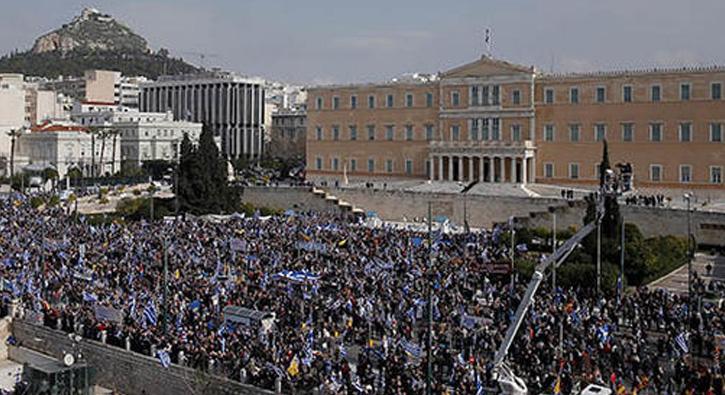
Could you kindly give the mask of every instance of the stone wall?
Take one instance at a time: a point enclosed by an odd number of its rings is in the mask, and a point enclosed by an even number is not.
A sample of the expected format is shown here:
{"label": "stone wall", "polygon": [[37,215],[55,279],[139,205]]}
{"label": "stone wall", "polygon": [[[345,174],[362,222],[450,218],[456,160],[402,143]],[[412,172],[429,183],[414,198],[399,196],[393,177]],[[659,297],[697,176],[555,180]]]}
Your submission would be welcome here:
{"label": "stone wall", "polygon": [[311,187],[244,187],[241,198],[242,203],[249,203],[257,207],[267,207],[281,210],[292,209],[302,211],[311,210],[321,212],[339,212],[340,210],[336,203],[325,199],[325,195],[314,194]]}
{"label": "stone wall", "polygon": [[[428,203],[431,202],[433,216],[447,216],[453,223],[462,224],[465,214],[471,227],[490,227],[494,224],[506,222],[513,215],[524,226],[549,228],[553,225],[549,208],[553,207],[557,215],[557,228],[580,227],[586,208],[584,201],[568,202],[560,199],[502,196],[464,195],[459,194],[410,192],[395,190],[387,190],[329,188],[326,192],[365,211],[374,211],[384,220],[400,221],[427,218]],[[340,209],[335,203],[311,192],[309,188],[284,188],[252,187],[245,189],[243,201],[258,205],[283,209],[296,208],[331,212]],[[631,206],[619,206],[627,222],[636,224],[646,237],[670,235],[687,236],[687,214],[685,210]],[[725,246],[725,213],[696,211],[692,215],[692,230],[699,244]]]}
{"label": "stone wall", "polygon": [[[189,368],[173,365],[167,369],[162,368],[158,359],[127,351],[92,340],[84,339],[78,343],[78,350],[96,372],[96,384],[127,395],[153,394],[158,395],[196,394],[213,395],[233,395],[272,394],[272,392],[260,389],[220,377],[204,374]],[[22,346],[57,358],[74,349],[68,334],[43,327],[32,325],[17,319],[13,324],[13,334]]]}

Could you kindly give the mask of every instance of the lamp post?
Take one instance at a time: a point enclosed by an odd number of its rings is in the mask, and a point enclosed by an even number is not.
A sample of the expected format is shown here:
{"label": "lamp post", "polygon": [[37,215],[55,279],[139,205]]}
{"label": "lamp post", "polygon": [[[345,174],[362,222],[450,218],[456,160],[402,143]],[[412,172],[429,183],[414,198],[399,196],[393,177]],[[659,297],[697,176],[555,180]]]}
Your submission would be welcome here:
{"label": "lamp post", "polygon": [[[556,210],[553,206],[548,209],[552,216],[552,253],[553,255],[556,251],[557,239]],[[553,265],[552,270],[552,292],[556,293],[556,265]]]}
{"label": "lamp post", "polygon": [[511,268],[510,274],[511,278],[510,280],[511,290],[512,294],[514,291],[515,279],[514,274],[515,276],[515,227],[514,229],[515,221],[515,217],[511,216],[509,219],[510,230],[511,246],[510,260],[511,262]]}
{"label": "lamp post", "polygon": [[428,279],[428,324],[427,359],[427,368],[426,391],[426,395],[432,395],[433,391],[432,386],[432,338],[433,332],[432,291],[433,271],[432,256],[433,247],[432,244],[432,206],[430,200],[428,203]]}
{"label": "lamp post", "polygon": [[166,337],[167,333],[168,311],[168,282],[169,278],[168,271],[168,239],[165,235],[163,238],[163,248],[164,252],[163,263],[163,302],[162,325],[162,332]]}
{"label": "lamp post", "polygon": [[625,223],[623,215],[621,218],[621,238],[620,271],[620,275],[618,287],[619,287],[618,294],[618,303],[620,303],[623,295],[624,289],[624,273],[625,251]]}
{"label": "lamp post", "polygon": [[692,316],[692,306],[693,308],[692,299],[692,256],[693,248],[691,244],[692,242],[691,219],[691,202],[694,197],[693,193],[687,192],[683,197],[687,203],[687,248],[688,270],[688,328],[691,324]]}
{"label": "lamp post", "polygon": [[596,277],[596,289],[597,297],[601,296],[600,295],[601,289],[601,219],[597,219],[597,242]]}

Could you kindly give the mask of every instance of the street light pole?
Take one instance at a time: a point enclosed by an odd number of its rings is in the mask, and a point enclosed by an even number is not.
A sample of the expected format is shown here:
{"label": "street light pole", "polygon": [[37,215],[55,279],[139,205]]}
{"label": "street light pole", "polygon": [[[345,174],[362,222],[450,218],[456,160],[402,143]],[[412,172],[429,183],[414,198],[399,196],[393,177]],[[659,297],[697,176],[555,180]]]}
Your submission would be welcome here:
{"label": "street light pole", "polygon": [[601,289],[601,221],[599,218],[597,221],[597,258],[596,265],[597,263],[596,272],[596,287],[597,297],[601,296],[600,295]]}
{"label": "street light pole", "polygon": [[168,309],[168,240],[166,236],[164,236],[163,241],[164,256],[163,265],[163,303],[162,326],[162,332],[166,337],[167,333]]}
{"label": "street light pole", "polygon": [[432,279],[433,274],[432,253],[433,249],[432,242],[432,210],[431,203],[429,200],[428,205],[428,299],[428,324],[427,359],[427,368],[426,391],[426,395],[432,395],[432,338],[433,332],[432,328],[433,324],[432,301]]}
{"label": "street light pole", "polygon": [[515,218],[511,215],[510,222],[511,250],[510,257],[511,263],[510,278],[511,291],[513,294],[514,290],[515,280],[514,276],[515,272],[515,233],[514,224]]}
{"label": "street light pole", "polygon": [[688,329],[691,324],[692,318],[692,309],[693,305],[692,300],[692,255],[693,249],[692,244],[691,217],[691,201],[693,196],[691,193],[687,193],[683,196],[687,203],[687,248],[688,270]]}
{"label": "street light pole", "polygon": [[621,243],[620,266],[620,275],[619,284],[618,299],[618,303],[620,302],[623,295],[624,289],[624,273],[625,251],[625,223],[623,215],[621,218]]}
{"label": "street light pole", "polygon": [[[552,253],[553,254],[556,252],[557,238],[556,212],[552,210]],[[552,291],[556,294],[556,265],[553,265],[552,272]]]}

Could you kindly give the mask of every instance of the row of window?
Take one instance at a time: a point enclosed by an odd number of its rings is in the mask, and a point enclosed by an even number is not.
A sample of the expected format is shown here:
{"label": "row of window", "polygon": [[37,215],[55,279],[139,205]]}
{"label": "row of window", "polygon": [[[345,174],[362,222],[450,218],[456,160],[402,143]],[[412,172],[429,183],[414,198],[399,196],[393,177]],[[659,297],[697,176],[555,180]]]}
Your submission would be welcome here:
{"label": "row of window", "polygon": [[[679,89],[679,100],[684,101],[689,101],[693,95],[692,83],[681,83]],[[655,102],[660,102],[663,98],[661,85],[657,84],[650,86],[648,101]],[[635,101],[633,86],[629,85],[623,85],[621,93],[621,101],[627,103]],[[722,100],[722,83],[718,82],[710,83],[710,96],[711,100]],[[593,101],[597,103],[605,103],[607,100],[607,87],[600,86],[595,89]],[[547,104],[553,104],[557,101],[554,88],[544,88],[544,102]],[[568,103],[575,104],[580,102],[580,92],[578,87],[570,87],[569,92]]]}
{"label": "row of window", "polygon": [[[318,170],[342,171],[340,158],[331,158],[329,162],[329,168],[325,169],[322,157],[316,157],[315,162],[315,169]],[[393,173],[396,169],[396,161],[392,159],[386,159],[384,162],[384,171],[388,173]],[[413,175],[414,162],[410,159],[406,159],[404,162],[404,171],[406,175]],[[358,163],[357,159],[349,159],[348,166],[345,170],[352,173],[360,171],[358,168]],[[372,158],[368,158],[366,165],[366,171],[369,173],[374,173],[376,168],[376,160]],[[429,174],[430,170],[430,162],[426,161],[426,173]]]}
{"label": "row of window", "polygon": [[[395,125],[387,125],[384,127],[385,135],[384,139],[390,141],[396,140],[396,131]],[[404,125],[404,135],[403,139],[409,141],[415,140],[415,131],[413,125]],[[376,140],[377,130],[375,125],[368,125],[365,127],[366,131],[366,140]],[[358,132],[358,127],[354,125],[350,125],[348,128],[348,139],[352,141],[360,139]],[[341,128],[335,125],[331,127],[329,139],[336,141],[341,139]],[[425,140],[433,140],[434,134],[434,125],[424,125]],[[325,132],[323,128],[319,126],[316,129],[316,140],[325,140]]]}
{"label": "row of window", "polygon": [[[651,164],[649,167],[649,181],[654,182],[660,182],[664,180],[664,166],[657,164]],[[723,166],[709,166],[709,183],[716,184],[723,184]],[[688,183],[693,181],[693,166],[684,164],[679,166],[679,175],[678,180],[682,183]],[[568,163],[568,179],[578,179],[583,176],[580,171],[580,165],[577,163]],[[544,178],[553,178],[556,176],[554,171],[555,167],[553,162],[546,162],[544,165]],[[591,178],[598,178],[600,169],[598,163],[594,168]]]}
{"label": "row of window", "polygon": [[[679,124],[678,129],[678,138],[680,142],[691,142],[694,138],[694,128],[691,122],[684,122]],[[652,142],[661,142],[664,138],[664,127],[663,123],[656,122],[649,124],[649,134],[648,139]],[[709,142],[723,142],[723,124],[719,123],[711,123],[709,126]],[[621,141],[626,142],[631,142],[635,140],[635,123],[621,123]],[[607,124],[594,124],[594,141],[601,141],[608,138]],[[569,142],[577,142],[581,141],[581,124],[569,124]],[[549,124],[544,126],[542,140],[550,142],[556,140],[556,133],[554,125]]]}
{"label": "row of window", "polygon": [[[411,108],[415,106],[415,95],[412,93],[405,93],[405,107]],[[395,98],[394,94],[386,94],[384,105],[387,108],[395,108]],[[376,108],[378,105],[376,95],[367,95],[367,108],[372,109]],[[341,108],[341,98],[338,96],[332,96],[330,109],[337,110]],[[425,107],[433,107],[434,102],[433,93],[427,91],[424,98]],[[357,95],[351,95],[349,98],[349,109],[357,109],[359,105]],[[317,110],[321,110],[325,108],[324,97],[317,97],[315,108]]]}

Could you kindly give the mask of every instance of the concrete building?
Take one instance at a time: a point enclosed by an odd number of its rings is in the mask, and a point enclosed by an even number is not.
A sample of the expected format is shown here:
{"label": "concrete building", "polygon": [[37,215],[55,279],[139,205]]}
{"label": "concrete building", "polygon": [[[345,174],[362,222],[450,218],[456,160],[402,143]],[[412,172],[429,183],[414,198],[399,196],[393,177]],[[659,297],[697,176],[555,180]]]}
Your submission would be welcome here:
{"label": "concrete building", "polygon": [[269,156],[274,158],[289,159],[304,159],[306,146],[307,132],[307,118],[306,111],[300,110],[280,110],[272,114],[272,125],[270,135],[270,141],[268,151]]}
{"label": "concrete building", "polygon": [[194,122],[200,122],[211,129],[221,139],[221,151],[231,159],[244,156],[250,159],[258,159],[262,157],[264,146],[264,124],[265,115],[263,81],[216,70],[199,74],[161,77],[158,81],[141,84],[140,109],[146,112],[162,112],[171,111],[176,119],[182,119]]}
{"label": "concrete building", "polygon": [[[39,125],[33,126],[30,131],[22,134],[17,141],[17,156],[18,166],[31,165],[38,168],[52,168],[56,170],[61,178],[65,176],[71,168],[78,168],[84,175],[91,176],[91,167],[94,162],[101,173],[111,172],[111,163],[118,163],[120,156],[120,151],[114,151],[110,144],[104,146],[93,139],[87,128],[70,122],[55,122],[47,121]],[[95,150],[95,159],[92,156]]]}
{"label": "concrete building", "polygon": [[77,104],[70,118],[83,127],[98,128],[102,131],[98,136],[101,140],[100,144],[109,145],[120,152],[120,162],[111,164],[112,174],[124,167],[140,167],[146,161],[160,160],[173,161],[178,160],[178,146],[185,135],[188,135],[192,142],[198,143],[203,124],[185,121],[175,121],[171,112],[159,113],[142,112],[125,107],[108,105],[101,103],[86,102]]}
{"label": "concrete building", "polygon": [[87,70],[82,77],[60,78],[56,80],[43,82],[43,87],[56,92],[80,101],[105,103],[119,105],[134,108],[138,108],[138,99],[140,91],[139,84],[148,81],[143,77],[123,77],[120,72],[103,70]]}
{"label": "concrete building", "polygon": [[637,185],[668,188],[723,188],[725,103],[722,90],[725,79],[725,68],[707,68],[557,75],[540,74],[533,68],[484,57],[478,60],[429,78],[405,78],[388,83],[326,86],[308,89],[307,177],[342,179],[344,170],[350,179],[405,178],[458,181],[571,184],[592,184],[596,182],[604,137],[610,143],[610,162],[632,162]]}
{"label": "concrete building", "polygon": [[26,98],[22,74],[0,74],[0,174],[7,176],[11,174],[10,168],[12,147],[14,138],[10,136],[11,132],[17,132],[25,126]]}

